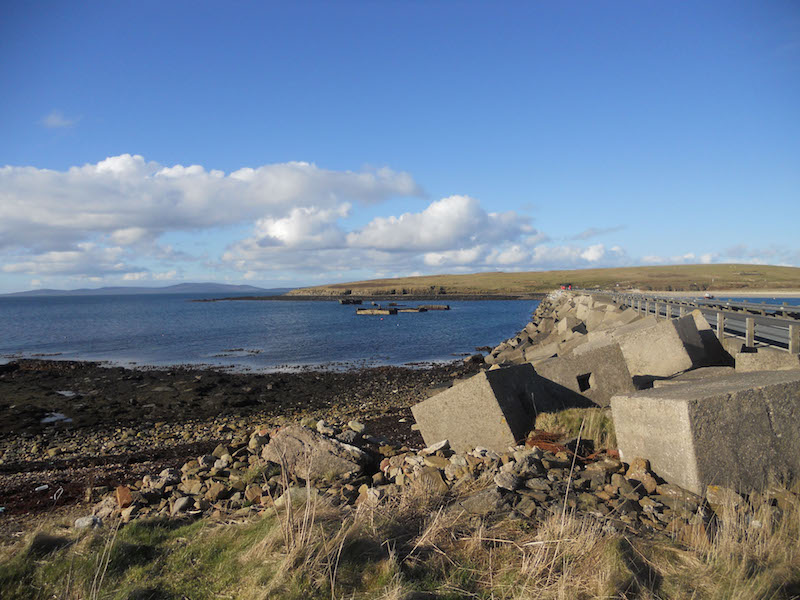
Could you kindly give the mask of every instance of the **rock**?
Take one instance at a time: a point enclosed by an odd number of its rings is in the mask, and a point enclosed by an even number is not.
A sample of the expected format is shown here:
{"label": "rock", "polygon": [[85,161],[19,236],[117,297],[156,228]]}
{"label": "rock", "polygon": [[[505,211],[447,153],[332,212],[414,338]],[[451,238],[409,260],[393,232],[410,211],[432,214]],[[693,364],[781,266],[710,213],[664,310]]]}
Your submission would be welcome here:
{"label": "rock", "polygon": [[284,508],[289,502],[294,506],[300,505],[310,500],[315,502],[319,497],[319,493],[317,489],[312,486],[298,487],[300,486],[290,486],[274,503],[275,508]]}
{"label": "rock", "polygon": [[325,479],[330,480],[346,475],[360,474],[368,456],[358,448],[330,439],[308,429],[297,426],[289,426],[273,435],[268,445],[264,447],[262,455],[264,459],[286,466],[290,474],[309,480]]}
{"label": "rock", "polygon": [[316,424],[316,431],[321,434],[330,437],[334,436],[336,432],[334,428],[328,425],[325,420],[319,420]]}
{"label": "rock", "polygon": [[641,484],[646,491],[650,494],[655,493],[658,483],[650,469],[650,463],[646,459],[638,458],[631,460],[631,464],[625,475],[625,479],[633,480]]}
{"label": "rock", "polygon": [[348,421],[348,426],[350,429],[358,434],[364,434],[366,430],[366,426],[361,422],[354,420]]}
{"label": "rock", "polygon": [[706,491],[706,499],[713,509],[716,511],[723,508],[736,508],[744,504],[744,498],[729,488],[717,485],[708,485]]}
{"label": "rock", "polygon": [[170,511],[170,515],[174,516],[180,513],[184,512],[190,508],[193,503],[192,498],[188,496],[184,496],[176,499],[174,502]]}
{"label": "rock", "polygon": [[434,456],[425,456],[423,461],[426,466],[433,467],[442,470],[444,470],[450,463],[449,459],[445,458],[445,457],[433,455]]}
{"label": "rock", "polygon": [[227,447],[221,444],[219,444],[212,452],[212,456],[213,456],[218,459],[222,457],[223,455],[228,454],[229,454]]}
{"label": "rock", "polygon": [[205,499],[211,502],[215,502],[226,497],[228,489],[225,485],[219,482],[214,482],[209,486],[208,490],[204,496]]}
{"label": "rock", "polygon": [[133,500],[131,493],[129,488],[125,486],[118,486],[115,491],[115,495],[119,508],[123,509],[128,508],[132,504]]}
{"label": "rock", "polygon": [[445,493],[449,488],[443,479],[441,473],[438,469],[431,467],[423,467],[416,476],[412,483],[418,489],[429,495],[436,495]]}
{"label": "rock", "polygon": [[520,485],[520,480],[516,476],[509,472],[501,472],[494,476],[494,483],[500,488],[510,491],[516,490]]}
{"label": "rock", "polygon": [[98,528],[102,527],[103,523],[102,519],[95,515],[88,515],[90,516],[81,517],[75,520],[74,524],[74,528],[79,529],[94,528]]}
{"label": "rock", "polygon": [[508,506],[503,496],[497,487],[492,487],[483,490],[472,495],[462,501],[461,506],[465,511],[471,514],[481,516],[486,516],[502,510],[506,510]]}
{"label": "rock", "polygon": [[437,452],[446,450],[450,448],[449,440],[444,439],[421,450],[419,454],[423,456],[435,454]]}

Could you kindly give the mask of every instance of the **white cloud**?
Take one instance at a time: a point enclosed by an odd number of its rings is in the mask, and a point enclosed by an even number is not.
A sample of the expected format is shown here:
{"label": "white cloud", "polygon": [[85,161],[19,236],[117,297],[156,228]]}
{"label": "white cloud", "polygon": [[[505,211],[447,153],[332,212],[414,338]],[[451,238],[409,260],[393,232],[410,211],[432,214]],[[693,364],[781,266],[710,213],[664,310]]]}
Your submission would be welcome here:
{"label": "white cloud", "polygon": [[586,229],[581,232],[570,237],[571,240],[586,240],[606,234],[618,232],[626,228],[623,224],[615,226],[602,228],[598,227],[591,227]]}
{"label": "white cloud", "polygon": [[212,228],[266,218],[281,219],[298,206],[313,207],[319,210],[337,208],[346,202],[373,203],[395,196],[418,195],[421,191],[409,175],[385,169],[362,172],[339,172],[322,169],[310,163],[296,162],[241,169],[228,175],[196,165],[165,167],[136,155],[125,154],[64,171],[7,166],[0,169],[0,245],[52,250],[61,250],[99,234],[110,236],[113,243],[130,244],[157,237],[166,231],[187,231]]}
{"label": "white cloud", "polygon": [[532,232],[527,219],[513,212],[499,213],[487,213],[476,199],[466,196],[453,195],[433,202],[421,213],[405,213],[398,217],[377,217],[361,230],[347,235],[348,246],[391,250],[408,249],[434,251],[473,246],[480,243],[487,243],[515,239],[522,234]]}
{"label": "white cloud", "polygon": [[77,123],[78,119],[67,118],[60,110],[53,110],[41,119],[40,124],[48,128],[54,129],[71,127]]}
{"label": "white cloud", "polygon": [[267,218],[257,221],[255,228],[255,235],[260,246],[282,245],[297,248],[324,248],[341,247],[345,242],[345,235],[343,231],[338,225],[338,219],[347,217],[350,213],[351,205],[346,203],[335,208],[329,209],[320,209],[316,207],[302,207],[292,209],[288,216],[279,219]]}
{"label": "white cloud", "polygon": [[100,247],[90,242],[78,243],[73,250],[59,251],[51,251],[28,256],[12,256],[10,261],[3,265],[1,270],[6,273],[23,273],[47,275],[89,275],[96,276],[110,274],[116,274],[120,276],[131,270],[123,259],[124,250],[119,247]]}
{"label": "white cloud", "polygon": [[146,279],[149,277],[149,273],[146,271],[142,271],[138,272],[132,272],[126,273],[122,276],[123,281],[138,281]]}
{"label": "white cloud", "polygon": [[425,265],[436,267],[451,265],[463,265],[477,263],[486,250],[484,246],[476,246],[472,248],[442,251],[443,252],[428,252],[423,255],[423,261]]}
{"label": "white cloud", "polygon": [[603,244],[598,244],[587,247],[584,251],[581,252],[580,257],[590,262],[597,262],[605,256],[605,248]]}

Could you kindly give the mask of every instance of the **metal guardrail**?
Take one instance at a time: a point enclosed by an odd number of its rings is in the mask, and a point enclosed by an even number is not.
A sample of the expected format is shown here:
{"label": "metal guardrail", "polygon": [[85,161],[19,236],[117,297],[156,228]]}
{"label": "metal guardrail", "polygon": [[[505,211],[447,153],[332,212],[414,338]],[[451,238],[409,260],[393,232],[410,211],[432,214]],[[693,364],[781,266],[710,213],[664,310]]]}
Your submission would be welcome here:
{"label": "metal guardrail", "polygon": [[726,335],[744,338],[746,346],[751,347],[758,343],[785,350],[794,354],[800,353],[800,306],[741,302],[729,302],[682,298],[668,298],[652,295],[624,294],[594,290],[579,290],[609,297],[615,305],[632,308],[641,314],[652,314],[657,318],[674,318],[686,315],[693,310],[699,310],[716,332],[717,336],[721,341]]}

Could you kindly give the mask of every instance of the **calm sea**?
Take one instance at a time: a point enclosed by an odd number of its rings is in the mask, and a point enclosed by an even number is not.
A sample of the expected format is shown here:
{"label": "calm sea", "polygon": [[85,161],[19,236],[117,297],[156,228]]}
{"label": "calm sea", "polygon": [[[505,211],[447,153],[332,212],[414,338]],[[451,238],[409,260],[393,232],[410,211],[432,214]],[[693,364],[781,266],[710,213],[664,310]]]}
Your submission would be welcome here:
{"label": "calm sea", "polygon": [[[42,357],[56,359],[107,361],[117,364],[158,366],[184,364],[213,365],[238,369],[269,370],[314,366],[345,368],[378,365],[396,365],[453,360],[461,354],[473,353],[478,346],[493,346],[522,329],[529,320],[539,301],[446,301],[452,310],[384,316],[356,316],[354,306],[339,305],[336,301],[246,301],[192,302],[198,295],[115,296],[0,298],[0,360],[5,362],[16,357]],[[433,302],[407,302],[407,307]]]}

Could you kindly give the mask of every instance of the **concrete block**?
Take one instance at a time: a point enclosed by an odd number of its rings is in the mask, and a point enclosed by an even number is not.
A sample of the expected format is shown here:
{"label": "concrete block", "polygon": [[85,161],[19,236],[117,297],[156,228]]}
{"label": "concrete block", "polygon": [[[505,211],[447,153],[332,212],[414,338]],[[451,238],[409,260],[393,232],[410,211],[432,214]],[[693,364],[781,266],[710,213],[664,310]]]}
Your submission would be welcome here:
{"label": "concrete block", "polygon": [[586,328],[583,322],[575,316],[567,315],[557,322],[556,330],[561,334],[566,334],[567,332],[578,331],[586,332]]}
{"label": "concrete block", "polygon": [[536,372],[542,377],[586,398],[599,406],[608,406],[613,395],[624,393],[631,393],[635,390],[623,355],[618,344],[611,344],[579,356],[552,358],[536,364]]}
{"label": "concrete block", "polygon": [[527,349],[524,354],[524,362],[533,363],[541,360],[548,359],[558,354],[560,344],[557,342],[553,342],[538,346],[533,346]]}
{"label": "concrete block", "polygon": [[585,324],[588,331],[592,331],[598,328],[604,321],[607,313],[601,309],[596,308],[591,310],[588,314],[584,319]]}
{"label": "concrete block", "polygon": [[530,364],[482,372],[412,407],[412,413],[427,446],[448,439],[451,447],[457,452],[465,452],[479,445],[500,452],[524,438],[533,426],[536,413],[555,409]]}
{"label": "concrete block", "polygon": [[760,347],[754,352],[740,352],[735,355],[735,368],[736,372],[771,371],[778,370],[795,370],[800,369],[800,356],[772,348]]}
{"label": "concrete block", "polygon": [[703,345],[692,316],[688,315],[681,318],[661,321],[654,326],[629,332],[621,335],[617,331],[613,336],[619,343],[632,376],[656,376],[667,377],[705,363],[705,355]]}
{"label": "concrete block", "polygon": [[706,365],[729,366],[733,366],[734,360],[731,354],[725,349],[712,328],[700,310],[696,309],[690,313],[695,322],[696,327],[700,336],[704,351],[705,357],[704,361]]}
{"label": "concrete block", "polygon": [[580,320],[585,321],[592,312],[592,307],[590,303],[584,302],[577,303],[574,313],[576,317]]}
{"label": "concrete block", "polygon": [[640,319],[640,315],[634,310],[629,308],[621,311],[608,312],[603,322],[603,327],[615,327],[629,324]]}
{"label": "concrete block", "polygon": [[765,488],[772,474],[784,477],[797,477],[800,473],[800,430],[797,425],[800,418],[800,371],[772,371],[752,373],[740,373],[712,379],[615,396],[610,403],[621,457],[628,462],[636,458],[648,458],[654,471],[666,480],[702,496],[707,485],[720,485],[745,492]]}
{"label": "concrete block", "polygon": [[712,366],[710,367],[703,367],[685,372],[666,379],[661,379],[653,381],[653,387],[656,388],[672,385],[686,383],[701,381],[733,374],[735,372],[732,366]]}

